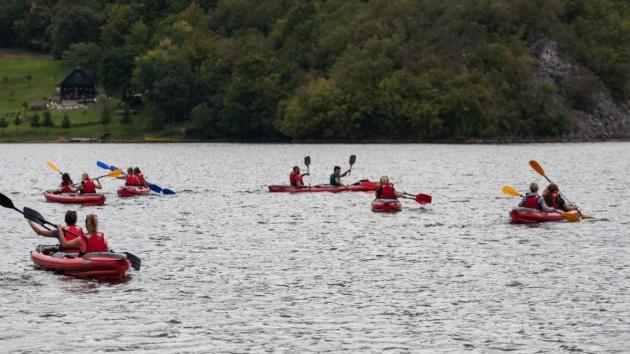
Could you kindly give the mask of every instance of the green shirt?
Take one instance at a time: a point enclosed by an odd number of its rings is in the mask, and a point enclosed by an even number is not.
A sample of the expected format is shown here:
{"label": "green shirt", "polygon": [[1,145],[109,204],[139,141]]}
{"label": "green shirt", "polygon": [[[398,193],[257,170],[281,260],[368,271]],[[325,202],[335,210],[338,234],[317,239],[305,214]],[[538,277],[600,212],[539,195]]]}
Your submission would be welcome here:
{"label": "green shirt", "polygon": [[340,173],[334,172],[334,173],[330,175],[330,179],[329,184],[331,185],[338,186],[341,184],[337,182],[339,180],[340,182]]}

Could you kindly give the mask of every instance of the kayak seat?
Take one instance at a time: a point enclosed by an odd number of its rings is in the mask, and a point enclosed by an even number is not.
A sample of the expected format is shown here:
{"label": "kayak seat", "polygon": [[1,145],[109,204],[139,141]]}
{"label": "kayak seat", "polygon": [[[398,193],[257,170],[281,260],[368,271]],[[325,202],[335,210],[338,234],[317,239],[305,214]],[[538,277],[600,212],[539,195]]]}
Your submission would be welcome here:
{"label": "kayak seat", "polygon": [[48,255],[53,254],[51,253],[59,252],[59,246],[57,245],[41,245],[37,246],[37,251],[43,254]]}
{"label": "kayak seat", "polygon": [[122,253],[102,252],[90,252],[92,253],[87,253],[82,256],[84,258],[99,257],[110,258],[123,259],[127,259],[126,255]]}
{"label": "kayak seat", "polygon": [[60,251],[61,252],[55,252],[51,254],[52,257],[57,258],[74,258],[78,257],[78,253],[68,253]]}

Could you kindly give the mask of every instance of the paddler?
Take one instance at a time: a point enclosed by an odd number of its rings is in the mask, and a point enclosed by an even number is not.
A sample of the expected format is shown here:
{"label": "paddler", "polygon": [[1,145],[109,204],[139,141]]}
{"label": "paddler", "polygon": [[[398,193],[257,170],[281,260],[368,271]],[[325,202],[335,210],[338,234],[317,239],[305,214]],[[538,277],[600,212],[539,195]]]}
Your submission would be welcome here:
{"label": "paddler", "polygon": [[130,167],[127,169],[127,173],[116,178],[119,179],[124,179],[125,181],[125,186],[137,186],[139,185],[138,180],[134,173],[134,168]]}
{"label": "paddler", "polygon": [[102,189],[102,186],[98,180],[94,180],[90,179],[88,174],[83,172],[82,176],[82,180],[80,185],[78,186],[77,191],[81,194],[96,193],[96,189]]}
{"label": "paddler", "polygon": [[335,166],[334,169],[333,173],[330,175],[330,179],[329,184],[335,186],[343,186],[340,179],[345,176],[349,173],[351,172],[351,168],[342,174],[341,171],[341,167],[339,166]]}
{"label": "paddler", "polygon": [[550,183],[546,188],[543,193],[543,198],[546,204],[556,209],[560,209],[564,211],[568,211],[577,209],[575,206],[569,205],[565,201],[560,194],[558,186],[554,183]]}
{"label": "paddler", "polygon": [[550,213],[555,211],[554,209],[549,207],[546,203],[543,197],[538,194],[539,187],[537,183],[530,183],[530,192],[527,193],[518,206],[521,207],[541,210],[547,213]]}
{"label": "paddler", "polygon": [[[70,231],[79,235],[83,235],[83,230],[76,226],[77,216],[76,212],[70,210],[66,212],[65,217],[66,229]],[[59,230],[48,230],[41,228],[35,223],[29,220],[28,222],[31,227],[35,233],[41,236],[59,238]],[[80,253],[79,247],[71,245],[69,247],[67,242],[65,248],[60,242],[60,249],[65,252],[70,253]],[[72,241],[78,237],[69,233],[66,233],[66,241]]]}
{"label": "paddler", "polygon": [[62,181],[59,188],[56,192],[56,194],[63,193],[72,193],[75,191],[72,185],[73,185],[73,181],[71,179],[69,174],[67,173],[63,173],[62,176]]}
{"label": "paddler", "polygon": [[65,248],[71,247],[80,249],[80,255],[95,252],[109,252],[109,248],[106,240],[104,234],[98,231],[98,220],[96,214],[88,214],[85,221],[87,233],[78,238],[70,239],[70,234],[64,231],[61,225],[58,225],[58,230],[60,245]]}
{"label": "paddler", "polygon": [[402,197],[404,193],[396,191],[393,184],[390,183],[388,176],[382,176],[378,187],[375,192],[376,199],[397,199],[398,197]]}
{"label": "paddler", "polygon": [[135,167],[133,171],[133,174],[136,179],[136,180],[138,186],[143,186],[143,187],[147,185],[146,181],[139,167]]}
{"label": "paddler", "polygon": [[307,176],[311,174],[307,173],[309,172],[301,174],[299,166],[294,166],[289,176],[290,181],[290,185],[297,188],[301,188],[305,187],[303,180],[303,176]]}

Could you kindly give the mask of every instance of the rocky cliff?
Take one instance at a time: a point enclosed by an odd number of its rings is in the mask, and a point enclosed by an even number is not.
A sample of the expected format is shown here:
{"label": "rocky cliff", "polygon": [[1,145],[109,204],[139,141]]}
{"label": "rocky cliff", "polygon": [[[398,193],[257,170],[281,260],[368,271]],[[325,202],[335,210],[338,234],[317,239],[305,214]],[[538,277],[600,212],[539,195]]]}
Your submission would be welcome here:
{"label": "rocky cliff", "polygon": [[536,75],[539,81],[555,89],[554,100],[560,110],[570,118],[574,125],[575,129],[567,138],[573,140],[630,139],[630,100],[615,98],[610,89],[589,70],[562,54],[559,50],[556,42],[548,39],[542,39],[533,46],[533,51],[537,61]]}

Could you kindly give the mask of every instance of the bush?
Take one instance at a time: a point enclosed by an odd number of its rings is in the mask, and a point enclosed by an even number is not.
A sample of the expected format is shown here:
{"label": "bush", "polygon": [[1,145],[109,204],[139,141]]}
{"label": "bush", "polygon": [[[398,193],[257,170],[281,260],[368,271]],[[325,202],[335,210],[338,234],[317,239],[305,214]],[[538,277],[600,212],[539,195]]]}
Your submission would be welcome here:
{"label": "bush", "polygon": [[47,127],[54,127],[54,124],[52,120],[51,112],[49,111],[45,111],[43,114],[43,119],[42,126]]}
{"label": "bush", "polygon": [[65,113],[62,120],[61,126],[63,129],[67,129],[70,128],[71,124],[71,122],[69,116]]}
{"label": "bush", "polygon": [[34,114],[30,119],[31,123],[31,127],[35,128],[40,127],[40,123],[39,116],[38,114]]}
{"label": "bush", "polygon": [[128,107],[126,107],[123,112],[122,118],[121,119],[121,123],[124,124],[130,124],[131,122],[131,115],[129,110]]}
{"label": "bush", "polygon": [[0,129],[3,129],[8,127],[8,122],[7,122],[5,117],[1,117],[3,118],[0,118]]}

